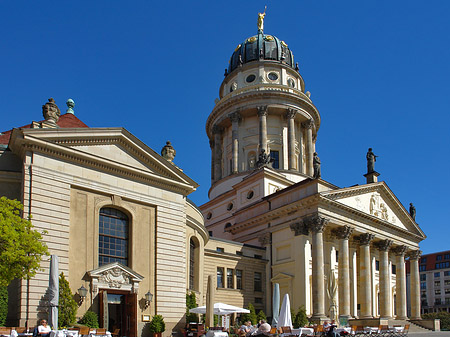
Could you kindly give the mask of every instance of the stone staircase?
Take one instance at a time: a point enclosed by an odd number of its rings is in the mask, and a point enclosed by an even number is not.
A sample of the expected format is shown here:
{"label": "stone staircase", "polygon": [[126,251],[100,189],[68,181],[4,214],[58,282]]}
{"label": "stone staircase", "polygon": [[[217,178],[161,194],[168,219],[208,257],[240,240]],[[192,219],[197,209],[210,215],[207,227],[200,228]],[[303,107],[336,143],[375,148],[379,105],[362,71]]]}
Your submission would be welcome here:
{"label": "stone staircase", "polygon": [[389,326],[398,325],[405,326],[406,324],[410,324],[409,332],[413,332],[414,333],[418,332],[423,333],[428,333],[432,331],[431,329],[428,329],[407,320],[389,319]]}

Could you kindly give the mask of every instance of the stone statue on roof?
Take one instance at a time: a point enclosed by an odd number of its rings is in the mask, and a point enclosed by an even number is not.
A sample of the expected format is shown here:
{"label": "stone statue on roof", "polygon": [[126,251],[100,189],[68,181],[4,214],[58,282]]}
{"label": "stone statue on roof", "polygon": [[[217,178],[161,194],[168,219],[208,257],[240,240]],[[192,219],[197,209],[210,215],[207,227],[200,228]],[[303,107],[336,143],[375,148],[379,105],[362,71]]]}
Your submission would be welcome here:
{"label": "stone statue on roof", "polygon": [[266,5],[263,13],[258,13],[258,22],[257,20],[258,31],[264,32],[263,31],[264,27],[264,23],[265,13],[267,7]]}
{"label": "stone statue on roof", "polygon": [[413,219],[415,222],[416,213],[416,209],[414,205],[412,204],[414,203],[410,203],[409,211],[410,215]]}
{"label": "stone statue on roof", "polygon": [[377,156],[372,152],[372,148],[369,148],[367,154],[366,153],[367,165],[367,173],[371,173],[375,172],[374,167],[376,160]]}
{"label": "stone statue on roof", "polygon": [[60,110],[56,104],[53,98],[49,98],[47,103],[46,104],[42,106],[43,116],[44,117],[46,121],[57,124],[56,123],[58,122],[60,115]]}
{"label": "stone statue on roof", "polygon": [[171,144],[171,142],[169,141],[167,141],[165,146],[162,148],[161,153],[162,157],[169,161],[170,162],[172,162],[175,157],[176,153],[176,151]]}

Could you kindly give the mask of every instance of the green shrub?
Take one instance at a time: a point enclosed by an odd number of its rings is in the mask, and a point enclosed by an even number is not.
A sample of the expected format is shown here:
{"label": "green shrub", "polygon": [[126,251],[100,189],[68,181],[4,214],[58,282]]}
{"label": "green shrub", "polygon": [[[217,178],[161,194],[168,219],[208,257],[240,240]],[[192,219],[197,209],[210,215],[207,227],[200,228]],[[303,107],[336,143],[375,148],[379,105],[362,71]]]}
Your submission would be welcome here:
{"label": "green shrub", "polygon": [[78,306],[76,302],[73,297],[73,295],[70,289],[69,283],[66,279],[63,273],[61,273],[59,279],[59,299],[58,322],[59,328],[64,327],[71,326],[76,320],[76,315]]}
{"label": "green shrub", "polygon": [[165,323],[162,315],[154,315],[150,323],[149,324],[149,329],[151,333],[160,333],[165,331]]}
{"label": "green shrub", "polygon": [[260,310],[257,315],[257,322],[258,322],[262,320],[267,321],[267,318],[263,310]]}
{"label": "green shrub", "polygon": [[255,309],[252,303],[249,303],[247,309],[251,312],[247,314],[241,314],[240,319],[241,323],[243,323],[247,321],[251,321],[252,325],[258,324],[257,323],[257,317]]}
{"label": "green shrub", "polygon": [[293,323],[294,328],[299,328],[304,326],[308,324],[308,319],[306,314],[306,310],[304,306],[300,306],[297,312],[294,316]]}
{"label": "green shrub", "polygon": [[189,312],[189,309],[195,308],[198,306],[196,301],[196,297],[194,292],[189,293],[191,294],[186,294],[186,321],[187,323],[194,322],[198,323],[199,321],[199,319],[198,314],[192,313]]}
{"label": "green shrub", "polygon": [[8,295],[7,286],[0,286],[0,326],[5,326],[5,323],[8,311]]}
{"label": "green shrub", "polygon": [[84,315],[79,322],[79,323],[91,328],[99,328],[98,317],[96,313],[92,311],[87,311]]}
{"label": "green shrub", "polygon": [[440,312],[436,313],[431,313],[423,314],[422,316],[423,318],[432,319],[440,319],[440,326],[441,330],[450,330],[450,313],[446,312]]}

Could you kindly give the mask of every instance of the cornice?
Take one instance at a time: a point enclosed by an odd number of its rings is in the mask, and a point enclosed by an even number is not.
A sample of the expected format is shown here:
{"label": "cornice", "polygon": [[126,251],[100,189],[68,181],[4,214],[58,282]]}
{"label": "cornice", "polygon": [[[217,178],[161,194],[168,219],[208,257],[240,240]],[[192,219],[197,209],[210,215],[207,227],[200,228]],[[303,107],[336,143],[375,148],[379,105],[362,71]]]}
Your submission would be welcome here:
{"label": "cornice", "polygon": [[20,151],[23,153],[27,151],[37,152],[49,155],[85,167],[90,167],[124,177],[133,181],[139,181],[159,187],[163,189],[168,189],[181,194],[186,195],[190,194],[195,190],[194,186],[165,177],[141,170],[130,166],[104,159],[104,158],[58,144],[28,135],[26,138],[16,139],[15,146],[20,147]]}

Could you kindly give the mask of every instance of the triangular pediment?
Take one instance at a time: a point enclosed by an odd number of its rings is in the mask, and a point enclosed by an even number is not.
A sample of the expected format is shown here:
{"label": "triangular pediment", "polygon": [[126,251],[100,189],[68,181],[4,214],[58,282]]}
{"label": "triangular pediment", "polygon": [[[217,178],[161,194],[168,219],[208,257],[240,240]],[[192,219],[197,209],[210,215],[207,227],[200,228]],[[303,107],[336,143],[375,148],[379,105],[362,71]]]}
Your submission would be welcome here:
{"label": "triangular pediment", "polygon": [[87,166],[93,166],[98,170],[112,171],[116,174],[130,176],[133,180],[139,179],[168,188],[174,188],[183,193],[188,194],[195,190],[198,184],[186,175],[179,168],[162,157],[126,130],[122,128],[95,128],[74,129],[66,128],[64,129],[34,129],[14,130],[13,135],[18,141],[13,141],[11,145],[19,150],[22,143],[33,145],[37,144],[41,145],[43,141],[49,144],[41,148],[50,152],[54,156],[63,156],[65,160],[74,160]]}
{"label": "triangular pediment", "polygon": [[272,283],[279,283],[285,281],[289,281],[293,279],[294,277],[294,276],[287,273],[279,272],[281,273],[277,273],[271,280]]}
{"label": "triangular pediment", "polygon": [[100,289],[117,289],[129,291],[133,292],[137,292],[138,287],[140,282],[145,278],[131,269],[117,262],[114,262],[100,267],[96,269],[92,270],[87,273],[91,279],[92,287],[94,289],[97,291]]}
{"label": "triangular pediment", "polygon": [[329,191],[320,194],[325,197],[345,206],[355,210],[368,216],[375,220],[380,220],[398,228],[402,230],[408,231],[414,234],[425,237],[424,233],[411,217],[407,211],[384,182],[376,183]]}

